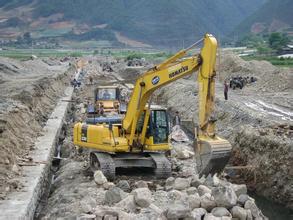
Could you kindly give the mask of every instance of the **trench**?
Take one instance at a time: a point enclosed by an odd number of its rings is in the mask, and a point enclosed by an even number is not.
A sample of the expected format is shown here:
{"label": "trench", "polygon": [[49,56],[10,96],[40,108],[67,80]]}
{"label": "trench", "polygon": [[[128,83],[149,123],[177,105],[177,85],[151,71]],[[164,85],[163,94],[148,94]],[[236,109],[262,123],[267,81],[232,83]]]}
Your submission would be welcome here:
{"label": "trench", "polygon": [[56,143],[54,156],[52,161],[51,162],[50,170],[49,170],[47,175],[48,177],[48,181],[44,188],[43,192],[36,208],[33,219],[37,220],[42,219],[45,215],[43,212],[44,208],[47,206],[48,200],[50,197],[52,185],[53,185],[55,180],[57,171],[58,171],[61,166],[61,161],[67,159],[66,156],[68,155],[63,154],[62,149],[63,151],[62,147],[65,137],[69,135],[67,131],[68,127],[68,124],[73,121],[74,116],[73,118],[74,105],[71,103],[68,107],[66,117],[64,121],[65,121],[62,127],[62,129]]}
{"label": "trench", "polygon": [[[61,157],[62,159],[53,160],[49,175],[51,181],[48,185],[40,201],[34,216],[34,219],[42,219],[46,214],[45,210],[48,204],[48,201],[51,195],[51,190],[56,176],[56,172],[63,166],[62,160],[66,160],[66,157],[69,157],[68,153],[64,152],[63,144],[64,136],[71,137],[71,133],[66,131],[72,130],[72,126],[75,120],[75,115],[74,113],[76,109],[75,106],[78,103],[75,99],[71,104],[64,124],[63,131],[56,146],[56,153],[55,157]],[[250,192],[250,194],[256,201],[256,203],[267,217],[270,219],[283,220],[288,219],[292,219],[293,215],[292,210],[284,207],[284,206],[260,196],[254,192]],[[145,172],[139,169],[122,169],[117,171],[117,175],[118,173],[115,183],[121,180],[128,180],[131,186],[135,181],[140,180],[152,180],[152,174],[147,172],[146,175],[136,175],[139,173]],[[183,127],[189,137],[193,135],[193,125],[185,121]],[[120,80],[116,79],[119,83],[123,83]],[[85,97],[77,97],[77,99],[83,98]],[[69,151],[70,149],[66,149]]]}

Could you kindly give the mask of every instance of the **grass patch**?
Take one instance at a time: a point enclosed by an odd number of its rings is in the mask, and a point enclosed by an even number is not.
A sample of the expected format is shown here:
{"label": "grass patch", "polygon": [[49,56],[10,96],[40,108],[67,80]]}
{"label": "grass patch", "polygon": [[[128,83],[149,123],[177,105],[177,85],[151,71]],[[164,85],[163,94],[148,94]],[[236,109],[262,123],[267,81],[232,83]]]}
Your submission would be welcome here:
{"label": "grass patch", "polygon": [[255,60],[263,60],[267,61],[276,66],[287,67],[293,67],[293,59],[291,58],[280,58],[272,56],[245,56],[247,57],[242,57],[243,59],[248,61]]}
{"label": "grass patch", "polygon": [[32,54],[38,57],[64,57],[68,56],[73,57],[81,57],[85,55],[90,55],[94,52],[90,51],[84,50],[67,50],[47,49],[36,49],[32,50],[28,49],[11,49],[9,50],[4,50],[0,51],[0,56],[5,57],[24,60],[26,59],[30,59],[32,55]]}

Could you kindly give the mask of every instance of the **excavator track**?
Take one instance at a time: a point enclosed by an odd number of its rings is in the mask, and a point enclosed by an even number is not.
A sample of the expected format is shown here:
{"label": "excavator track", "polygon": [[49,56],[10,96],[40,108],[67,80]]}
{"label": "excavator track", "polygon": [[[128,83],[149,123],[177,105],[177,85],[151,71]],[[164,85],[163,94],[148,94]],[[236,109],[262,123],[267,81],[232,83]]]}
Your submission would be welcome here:
{"label": "excavator track", "polygon": [[223,171],[230,158],[232,149],[231,145],[228,141],[221,139],[223,140],[212,142],[214,141],[201,141],[200,148],[196,148],[196,160],[198,173],[200,177],[204,175],[205,176],[209,175],[209,174],[213,176],[214,174],[219,173]]}
{"label": "excavator track", "polygon": [[158,179],[167,178],[171,176],[171,164],[170,162],[163,153],[149,153],[149,154],[155,163],[156,166],[155,171],[155,175]]}
{"label": "excavator track", "polygon": [[92,151],[94,152],[90,152],[90,166],[93,172],[94,172],[97,170],[101,170],[107,179],[110,180],[110,181],[115,179],[115,163],[112,157],[107,153],[98,152]]}

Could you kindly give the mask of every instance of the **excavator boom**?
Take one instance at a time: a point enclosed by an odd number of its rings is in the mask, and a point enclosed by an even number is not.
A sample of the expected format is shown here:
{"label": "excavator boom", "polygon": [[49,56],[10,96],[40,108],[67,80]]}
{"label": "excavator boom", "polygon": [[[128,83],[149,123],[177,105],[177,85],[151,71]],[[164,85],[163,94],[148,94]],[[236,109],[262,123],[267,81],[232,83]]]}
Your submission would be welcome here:
{"label": "excavator boom", "polygon": [[130,132],[129,144],[132,145],[135,135],[137,122],[147,102],[154,91],[159,88],[174,81],[192,73],[199,69],[198,77],[199,101],[199,123],[195,145],[196,157],[198,171],[200,175],[214,174],[223,170],[229,159],[232,147],[229,142],[216,136],[215,131],[214,105],[215,99],[215,80],[216,72],[215,68],[217,48],[217,41],[212,35],[206,34],[203,40],[203,47],[199,55],[195,55],[183,60],[178,60],[186,55],[188,51],[198,44],[200,40],[188,48],[180,51],[165,61],[144,74],[137,80],[126,115],[123,121],[123,126],[126,131]]}

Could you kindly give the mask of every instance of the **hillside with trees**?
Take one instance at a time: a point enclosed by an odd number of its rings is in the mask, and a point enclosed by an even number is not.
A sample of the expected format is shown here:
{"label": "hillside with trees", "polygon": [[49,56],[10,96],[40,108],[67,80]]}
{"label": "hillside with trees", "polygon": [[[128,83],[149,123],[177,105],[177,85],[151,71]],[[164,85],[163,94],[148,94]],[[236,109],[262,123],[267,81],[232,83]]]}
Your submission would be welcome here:
{"label": "hillside with trees", "polygon": [[[32,38],[56,37],[73,40],[107,40],[116,41],[115,33],[119,33],[128,38],[143,42],[148,44],[155,45],[180,47],[183,44],[188,44],[201,37],[204,33],[209,32],[221,37],[230,33],[237,25],[261,6],[267,0],[211,0],[207,2],[204,0],[192,1],[194,0],[162,0],[158,1],[154,0],[114,0],[110,1],[94,0],[77,0],[73,1],[69,0],[15,0],[11,1],[7,0],[0,0],[0,9],[6,13],[1,13],[4,20],[2,23],[0,37],[12,38],[22,35],[26,32],[32,32]],[[28,7],[21,13],[14,13],[20,7]]]}

